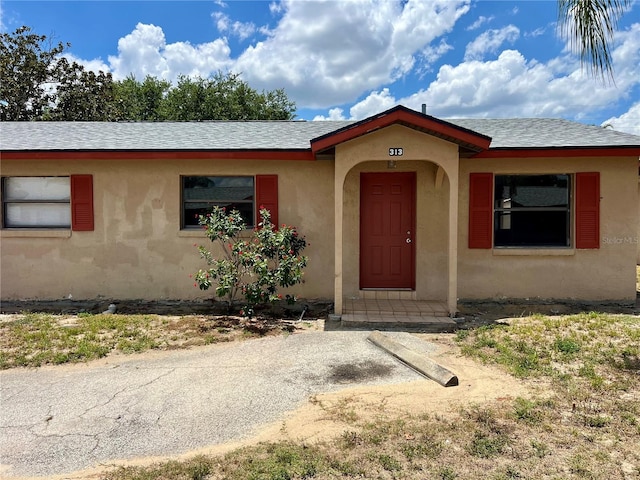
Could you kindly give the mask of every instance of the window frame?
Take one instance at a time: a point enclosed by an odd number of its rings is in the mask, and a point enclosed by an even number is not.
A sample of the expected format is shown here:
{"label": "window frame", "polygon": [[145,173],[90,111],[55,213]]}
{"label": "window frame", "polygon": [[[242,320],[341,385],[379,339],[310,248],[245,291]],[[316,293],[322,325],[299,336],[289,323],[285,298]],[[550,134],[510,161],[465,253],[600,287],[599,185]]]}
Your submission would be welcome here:
{"label": "window frame", "polygon": [[[72,198],[72,175],[9,175],[0,177],[0,182],[2,190],[0,200],[2,204],[1,213],[1,228],[4,230],[21,230],[25,231],[30,230],[72,230],[73,223]],[[37,178],[41,179],[60,178],[68,179],[68,197],[65,199],[7,199],[7,183],[12,179],[18,179],[21,178]],[[69,224],[61,225],[42,224],[34,225],[7,225],[8,216],[6,208],[10,205],[30,205],[28,204],[53,205],[67,205],[69,213]]]}
{"label": "window frame", "polygon": [[[562,173],[496,173],[493,175],[492,216],[492,248],[497,249],[570,249],[574,248],[575,236],[573,229],[573,225],[575,221],[575,207],[574,203],[575,181],[575,174],[566,172]],[[533,243],[519,244],[498,244],[500,215],[502,213],[517,213],[520,212],[565,212],[566,216],[565,223],[566,225],[564,235],[565,240],[564,244],[537,244]],[[514,207],[499,207],[497,198],[498,180],[501,177],[536,177],[553,176],[567,176],[567,205],[562,207],[552,206]]]}
{"label": "window frame", "polygon": [[[238,203],[251,204],[252,208],[251,223],[246,225],[247,229],[253,229],[256,223],[256,198],[257,182],[256,175],[230,175],[221,174],[217,175],[180,175],[180,230],[192,231],[202,227],[198,225],[186,225],[186,207],[187,203],[206,203],[212,207],[216,205],[227,203]],[[252,184],[253,191],[252,200],[205,200],[201,199],[195,200],[187,200],[185,197],[185,182],[187,178],[198,178],[196,177],[207,178],[248,178],[252,179]]]}

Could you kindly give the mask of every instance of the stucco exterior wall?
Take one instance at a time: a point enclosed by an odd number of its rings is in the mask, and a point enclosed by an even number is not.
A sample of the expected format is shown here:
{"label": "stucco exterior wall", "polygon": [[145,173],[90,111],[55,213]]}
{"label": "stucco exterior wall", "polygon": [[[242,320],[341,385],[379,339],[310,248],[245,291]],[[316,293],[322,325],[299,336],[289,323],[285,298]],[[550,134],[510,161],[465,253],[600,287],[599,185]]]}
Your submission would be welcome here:
{"label": "stucco exterior wall", "polygon": [[[459,275],[458,294],[460,299],[519,298],[548,298],[596,300],[624,300],[631,301],[635,299],[635,268],[637,253],[636,239],[638,234],[637,209],[629,206],[638,206],[637,159],[631,158],[592,158],[489,159],[461,159],[459,202],[460,206],[459,229]],[[572,248],[542,249],[499,248],[489,249],[468,249],[469,173],[474,172],[492,172],[496,174],[536,174],[590,172],[600,171],[600,249],[580,250]],[[572,214],[572,240],[575,226]]]}
{"label": "stucco exterior wall", "polygon": [[137,160],[35,161],[3,161],[2,176],[23,176],[93,174],[95,230],[90,232],[1,230],[0,235],[2,242],[0,295],[4,299],[55,299],[59,298],[90,299],[102,297],[121,299],[187,299],[212,298],[213,292],[202,292],[194,286],[188,275],[205,266],[192,244],[209,242],[200,231],[180,230],[181,198],[181,175],[238,175],[277,174],[279,183],[279,222],[295,225],[305,234],[310,245],[305,252],[310,259],[305,275],[305,284],[290,291],[308,298],[333,298],[333,163],[328,161],[308,162],[301,161]]}
{"label": "stucco exterior wall", "polygon": [[[543,298],[632,301],[635,297],[635,264],[640,261],[638,215],[640,207],[637,158],[566,158],[460,159],[454,144],[397,124],[337,145],[335,161],[181,160],[102,160],[63,161],[41,160],[2,161],[2,176],[93,175],[95,231],[74,233],[69,230],[1,230],[0,297],[4,299],[114,298],[119,299],[210,299],[214,294],[194,288],[189,275],[204,266],[193,244],[208,242],[199,230],[180,230],[181,176],[278,174],[280,222],[298,226],[309,242],[305,283],[290,291],[306,298],[334,299],[338,311],[343,297],[359,296],[359,246],[360,172],[416,171],[416,298],[439,300],[503,298]],[[596,250],[559,249],[468,249],[469,173],[490,172],[497,174],[520,174],[571,173],[601,171],[600,248]],[[389,157],[389,148],[403,148],[403,157]],[[388,169],[387,160],[396,160],[395,169]]]}

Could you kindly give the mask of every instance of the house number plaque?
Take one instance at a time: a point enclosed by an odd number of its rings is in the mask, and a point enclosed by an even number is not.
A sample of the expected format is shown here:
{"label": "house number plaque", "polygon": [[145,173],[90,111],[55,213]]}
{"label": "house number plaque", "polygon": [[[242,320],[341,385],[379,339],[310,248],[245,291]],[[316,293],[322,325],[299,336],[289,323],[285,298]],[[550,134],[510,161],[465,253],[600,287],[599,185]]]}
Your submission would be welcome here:
{"label": "house number plaque", "polygon": [[402,147],[393,147],[389,148],[389,156],[402,156],[404,152]]}

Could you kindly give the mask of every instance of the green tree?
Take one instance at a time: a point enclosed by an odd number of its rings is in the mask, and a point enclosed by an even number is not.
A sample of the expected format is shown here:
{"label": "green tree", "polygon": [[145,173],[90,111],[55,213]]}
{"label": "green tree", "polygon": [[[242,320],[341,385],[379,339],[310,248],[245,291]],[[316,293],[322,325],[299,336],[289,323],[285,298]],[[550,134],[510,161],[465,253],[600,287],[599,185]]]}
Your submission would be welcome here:
{"label": "green tree", "polygon": [[295,115],[295,103],[288,98],[282,89],[259,93],[240,78],[239,74],[219,72],[211,78],[205,79],[200,77],[192,78],[184,76],[179,77],[177,85],[168,92],[163,107],[163,115],[165,119],[178,121],[197,120],[291,120]]}
{"label": "green tree", "polygon": [[113,82],[110,73],[85,71],[84,67],[61,56],[71,44],[59,43],[55,45],[45,36],[33,33],[30,27],[23,26],[11,33],[0,33],[0,120],[7,121],[51,120],[115,120],[115,112],[113,105]]}
{"label": "green tree", "polygon": [[177,121],[204,120],[291,120],[295,115],[295,103],[288,99],[283,89],[259,92],[252,88],[236,74],[219,72],[210,78],[180,76],[175,87],[169,82],[148,75],[141,83],[131,76],[121,81],[114,81],[110,73],[88,71],[76,62],[72,62],[61,56],[71,44],[59,43],[54,46],[46,36],[33,33],[30,27],[24,26],[11,33],[0,33],[0,120],[9,121],[41,120],[88,121],[110,121],[114,120],[151,121],[173,120]]}
{"label": "green tree", "polygon": [[581,62],[594,76],[599,77],[613,79],[613,68],[611,54],[611,43],[620,18],[631,5],[631,0],[558,0],[559,14],[559,24],[563,35],[569,38],[572,47],[579,55]]}
{"label": "green tree", "polygon": [[55,107],[51,111],[44,115],[42,119],[65,121],[110,121],[117,120],[117,110],[114,101],[113,82],[111,73],[87,71],[80,65],[75,62],[70,63],[64,58],[59,58],[58,67],[60,71],[59,82],[56,89],[56,100]]}
{"label": "green tree", "polygon": [[28,26],[22,26],[12,33],[0,33],[0,119],[4,121],[9,120],[17,121],[41,119],[44,112],[48,109],[55,98],[51,86],[58,81],[59,70],[57,57],[70,45],[61,43],[52,46],[46,36],[34,34]]}
{"label": "green tree", "polygon": [[118,112],[118,119],[132,121],[161,121],[166,119],[163,113],[165,99],[171,86],[170,82],[148,75],[142,82],[138,82],[132,74],[125,79],[114,83],[114,95],[115,107]]}

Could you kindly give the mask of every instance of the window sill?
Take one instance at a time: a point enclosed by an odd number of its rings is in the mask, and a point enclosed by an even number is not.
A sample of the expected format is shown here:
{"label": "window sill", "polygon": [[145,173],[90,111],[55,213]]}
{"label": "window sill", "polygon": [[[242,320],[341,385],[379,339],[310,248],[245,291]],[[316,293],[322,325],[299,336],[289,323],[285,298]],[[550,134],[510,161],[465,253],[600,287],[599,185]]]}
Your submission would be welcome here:
{"label": "window sill", "polygon": [[72,231],[67,229],[59,230],[51,230],[29,229],[2,229],[0,232],[0,238],[70,238]]}
{"label": "window sill", "polygon": [[[178,231],[176,236],[183,238],[206,238],[204,230],[205,229],[198,228],[194,229],[183,229]],[[253,229],[246,229],[241,232],[239,236],[242,238],[247,238],[251,236]]]}
{"label": "window sill", "polygon": [[530,247],[526,248],[512,247],[497,247],[493,249],[493,256],[570,256],[575,255],[575,249],[570,247],[546,248],[543,247],[539,248],[534,248]]}
{"label": "window sill", "polygon": [[178,237],[194,238],[199,237],[204,237],[204,230],[200,228],[196,229],[187,229],[179,230],[177,234]]}

